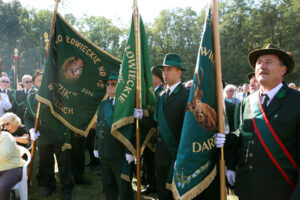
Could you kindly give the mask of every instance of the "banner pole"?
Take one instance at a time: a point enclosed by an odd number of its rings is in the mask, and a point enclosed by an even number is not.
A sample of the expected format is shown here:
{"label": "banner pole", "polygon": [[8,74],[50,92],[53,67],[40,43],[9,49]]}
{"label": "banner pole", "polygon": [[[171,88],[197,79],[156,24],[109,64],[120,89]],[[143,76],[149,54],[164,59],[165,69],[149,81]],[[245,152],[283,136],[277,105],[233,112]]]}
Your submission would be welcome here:
{"label": "banner pole", "polygon": [[[223,110],[223,91],[222,80],[221,61],[220,44],[219,37],[218,16],[217,0],[213,0],[212,6],[213,8],[213,16],[212,20],[213,34],[214,48],[215,68],[217,96],[218,118],[218,132],[220,133],[224,133],[224,129]],[[224,149],[222,146],[221,150],[220,161],[220,194],[221,200],[226,200],[226,191],[225,166],[224,153]]]}
{"label": "banner pole", "polygon": [[[138,109],[142,109],[141,100],[141,62],[140,57],[141,59],[140,44],[140,19],[137,6],[137,0],[134,0],[133,10],[134,10],[133,14],[134,26],[134,39],[135,43],[136,71],[136,108]],[[140,148],[140,133],[139,120],[137,117],[136,122],[136,152],[137,166],[136,170],[137,186],[137,200],[141,200],[141,178],[140,174],[141,166],[140,153],[141,155]]]}
{"label": "banner pole", "polygon": [[[28,178],[27,182],[28,188],[28,193],[30,189],[30,184],[32,171],[33,165],[34,157],[36,146],[36,141],[34,141],[32,142],[31,155],[31,160],[28,167]],[[57,11],[58,9],[58,5],[61,0],[55,0],[55,6],[53,18],[51,26],[50,33],[49,42],[51,41],[55,25]],[[39,117],[40,113],[40,108],[41,104],[39,101],[38,103],[36,115],[35,122],[34,131],[37,132],[38,128]],[[46,57],[46,59],[48,58],[48,54],[50,45],[48,45]]]}

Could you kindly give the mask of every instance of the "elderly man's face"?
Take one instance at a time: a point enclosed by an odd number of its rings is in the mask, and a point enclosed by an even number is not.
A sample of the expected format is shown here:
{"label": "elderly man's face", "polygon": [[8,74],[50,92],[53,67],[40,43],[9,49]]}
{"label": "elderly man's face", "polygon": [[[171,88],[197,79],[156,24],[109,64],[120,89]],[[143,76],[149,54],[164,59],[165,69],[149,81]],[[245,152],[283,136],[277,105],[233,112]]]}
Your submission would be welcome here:
{"label": "elderly man's face", "polygon": [[9,86],[10,82],[8,78],[6,79],[7,78],[2,78],[0,84],[1,88],[4,90],[6,90]]}
{"label": "elderly man's face", "polygon": [[116,89],[117,83],[119,81],[115,80],[108,80],[106,84],[106,91],[109,97],[111,97],[111,98],[115,97],[116,93]]}
{"label": "elderly man's face", "polygon": [[255,73],[257,81],[259,82],[263,89],[268,90],[272,89],[273,88],[283,81],[283,77],[286,72],[287,68],[286,66],[281,66],[281,64],[280,60],[277,55],[271,54],[265,54],[267,55],[262,55],[258,58],[256,62]]}
{"label": "elderly man's face", "polygon": [[32,88],[33,85],[32,80],[31,78],[27,77],[28,78],[24,78],[23,82],[22,82],[24,86],[24,88],[28,89],[27,90]]}

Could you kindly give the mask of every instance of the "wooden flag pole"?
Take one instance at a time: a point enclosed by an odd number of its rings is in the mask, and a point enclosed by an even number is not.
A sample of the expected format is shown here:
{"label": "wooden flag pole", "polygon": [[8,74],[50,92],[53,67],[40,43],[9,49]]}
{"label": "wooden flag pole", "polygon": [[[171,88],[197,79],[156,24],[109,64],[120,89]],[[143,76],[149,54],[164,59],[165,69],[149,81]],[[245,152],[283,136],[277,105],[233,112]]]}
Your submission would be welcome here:
{"label": "wooden flag pole", "polygon": [[[136,63],[136,76],[137,74],[136,81],[136,108],[138,109],[142,109],[141,100],[141,62],[140,58],[141,54],[140,49],[140,19],[137,7],[137,2],[138,1],[134,0],[133,10],[134,30],[135,49]],[[136,122],[136,152],[137,166],[136,170],[137,186],[137,200],[141,200],[141,179],[140,174],[141,166],[140,153],[141,155],[140,148],[140,133],[139,120],[137,117]]]}
{"label": "wooden flag pole", "polygon": [[[29,163],[28,170],[28,179],[27,183],[28,187],[28,192],[30,189],[30,183],[32,171],[33,165],[34,157],[36,146],[36,141],[34,141],[32,142],[31,155],[31,162]],[[55,0],[55,6],[53,18],[51,26],[50,33],[49,42],[51,41],[54,30],[56,18],[57,11],[58,9],[58,5],[61,0]],[[40,108],[41,104],[39,101],[38,103],[36,115],[34,130],[36,133],[38,129],[39,116],[40,114]],[[50,45],[48,45],[46,57],[46,59],[48,58],[48,54]]]}
{"label": "wooden flag pole", "polygon": [[[224,133],[224,129],[223,110],[223,91],[222,80],[221,61],[220,44],[219,37],[218,16],[217,0],[213,0],[213,15],[212,20],[213,34],[214,48],[215,68],[217,96],[218,116],[218,132],[220,133]],[[221,200],[226,200],[226,192],[225,171],[225,167],[224,150],[222,146],[221,150],[220,163],[220,194]]]}

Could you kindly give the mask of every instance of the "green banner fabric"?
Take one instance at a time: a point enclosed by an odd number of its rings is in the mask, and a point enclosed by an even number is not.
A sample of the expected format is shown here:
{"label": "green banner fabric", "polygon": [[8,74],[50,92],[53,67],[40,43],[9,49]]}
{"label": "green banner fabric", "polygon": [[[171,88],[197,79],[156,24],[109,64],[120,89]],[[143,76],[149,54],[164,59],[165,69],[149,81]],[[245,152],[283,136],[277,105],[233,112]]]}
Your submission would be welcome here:
{"label": "green banner fabric", "polygon": [[212,29],[211,12],[209,8],[207,14],[197,59],[197,63],[193,80],[194,82],[189,98],[187,107],[187,111],[184,119],[182,133],[176,160],[174,166],[174,173],[172,185],[172,189],[175,199],[192,199],[198,195],[206,189],[214,179],[216,175],[216,164],[218,155],[218,151],[214,146],[214,138],[217,128],[217,116],[216,111],[217,107],[215,78],[214,73],[214,54]]}
{"label": "green banner fabric", "polygon": [[42,83],[39,89],[36,97],[38,101],[49,106],[52,115],[60,121],[71,130],[85,136],[88,134],[89,130],[95,122],[97,109],[106,92],[105,82],[111,71],[119,71],[121,61],[98,47],[74,29],[71,25],[66,22],[60,14],[56,14],[56,19],[54,32],[50,42],[50,46]]}
{"label": "green banner fabric", "polygon": [[[141,98],[143,113],[144,113],[143,117],[153,117],[156,104],[155,96],[152,77],[150,59],[147,41],[148,42],[144,27],[143,22],[140,16],[138,16],[138,31],[134,32],[134,19],[132,16],[132,21],[129,36],[124,53],[122,62],[121,73],[119,77],[116,92],[116,100],[114,108],[114,118],[111,132],[113,136],[121,141],[134,156],[136,155],[135,140],[136,127],[135,126],[133,113],[136,106],[136,86],[139,81],[141,84]],[[146,131],[141,131],[141,148],[144,149],[151,136],[155,133],[155,129],[151,129]],[[135,48],[137,42],[140,42],[140,57],[137,59],[136,53],[138,49]],[[141,76],[137,77],[137,70],[140,71]],[[137,61],[140,61],[140,69],[137,69],[138,65]],[[137,37],[134,36],[135,32]]]}

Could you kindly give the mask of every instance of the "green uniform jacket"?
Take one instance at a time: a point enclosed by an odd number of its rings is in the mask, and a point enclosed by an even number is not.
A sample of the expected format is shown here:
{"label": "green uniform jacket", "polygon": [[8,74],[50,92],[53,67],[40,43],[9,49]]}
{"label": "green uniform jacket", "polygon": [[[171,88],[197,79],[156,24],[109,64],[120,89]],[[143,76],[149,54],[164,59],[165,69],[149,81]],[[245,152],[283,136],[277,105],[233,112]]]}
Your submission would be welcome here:
{"label": "green uniform jacket", "polygon": [[[15,90],[13,95],[12,106],[11,111],[14,113],[21,119],[22,123],[24,123],[24,118],[25,108],[26,104],[27,96],[24,91],[24,89],[20,90]],[[30,92],[30,94],[35,93],[36,91],[33,87]]]}
{"label": "green uniform jacket", "polygon": [[113,117],[113,107],[111,103],[109,98],[106,99],[106,100],[101,103],[98,109],[97,116],[97,127],[95,139],[95,147],[94,149],[98,150],[98,151],[100,158],[102,158],[110,160],[125,160],[125,146],[111,134],[111,128]]}
{"label": "green uniform jacket", "polygon": [[[171,94],[168,98],[168,99],[165,105],[163,105],[163,112],[174,137],[177,142],[177,148],[179,145],[181,134],[182,127],[188,99],[189,95],[189,91],[188,89],[184,87],[182,83],[180,83]],[[156,163],[159,165],[166,166],[166,167],[170,165],[171,161],[171,156],[168,151],[167,147],[161,136],[161,133],[159,128],[158,133],[159,131],[156,146]],[[163,92],[161,92],[158,98],[158,101],[163,101],[165,97],[166,91],[165,89]]]}
{"label": "green uniform jacket", "polygon": [[[300,198],[299,194],[295,194],[300,191],[300,173],[295,171],[293,181],[297,184],[296,192],[293,192],[291,187],[286,181],[269,157],[260,142],[254,130],[249,103],[249,96],[244,99],[241,105],[240,112],[242,116],[240,127],[234,134],[229,134],[235,138],[235,142],[228,150],[229,155],[232,159],[227,162],[227,168],[235,170],[235,165],[237,169],[235,187],[236,194],[243,200],[288,200],[294,195],[292,199],[295,200]],[[290,88],[284,83],[283,87],[280,90],[274,97],[265,111],[268,119],[279,138],[287,149],[299,167],[300,153],[300,108],[299,104],[300,100],[300,92]],[[253,133],[249,136],[246,134],[242,134],[242,128],[244,132]],[[247,149],[249,150],[247,154]]]}
{"label": "green uniform jacket", "polygon": [[[25,112],[24,117],[24,122],[26,127],[28,131],[32,128],[34,128],[36,115],[37,106],[38,102],[35,97],[36,96],[36,92],[31,94],[27,97]],[[46,125],[45,120],[40,119],[39,122],[38,126],[38,130],[40,133],[38,140],[39,145],[46,145],[55,144],[59,141],[58,140],[54,131],[55,130],[52,130]],[[40,105],[43,106],[45,105]],[[42,114],[41,112],[40,115]]]}

